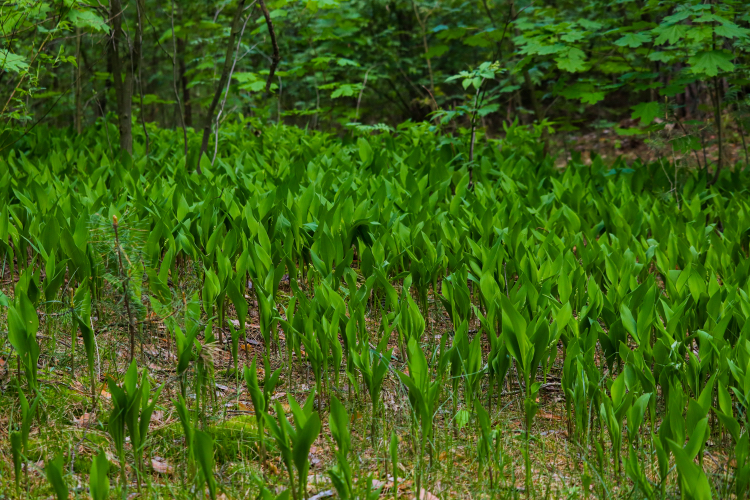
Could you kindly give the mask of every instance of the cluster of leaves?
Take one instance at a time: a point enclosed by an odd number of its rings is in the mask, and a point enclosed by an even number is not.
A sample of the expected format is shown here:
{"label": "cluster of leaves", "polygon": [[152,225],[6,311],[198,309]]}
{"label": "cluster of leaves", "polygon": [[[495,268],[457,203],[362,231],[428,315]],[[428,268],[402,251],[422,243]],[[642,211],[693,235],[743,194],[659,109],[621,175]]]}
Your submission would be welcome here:
{"label": "cluster of leaves", "polygon": [[[496,131],[517,117],[525,124],[559,122],[559,128],[571,130],[594,119],[615,125],[628,115],[641,124],[618,127],[619,134],[632,135],[658,131],[675,108],[682,120],[712,121],[718,134],[727,126],[718,121],[725,107],[737,111],[734,120],[743,132],[747,119],[748,74],[750,51],[750,18],[743,2],[730,0],[708,3],[698,1],[620,2],[614,10],[609,1],[559,2],[547,5],[486,0],[466,4],[454,1],[269,0],[269,20],[274,24],[282,61],[270,85],[277,98],[269,101],[265,93],[268,75],[270,34],[258,3],[242,14],[241,34],[230,29],[234,2],[184,3],[136,0],[125,2],[122,17],[126,32],[134,33],[140,18],[144,55],[135,84],[134,115],[146,122],[203,127],[217,117],[202,115],[214,98],[216,82],[231,52],[225,49],[230,32],[239,36],[218,121],[235,112],[318,128],[432,119],[439,128],[454,132],[447,122],[476,125],[478,118]],[[5,41],[0,67],[7,82],[2,115],[7,124],[42,116],[66,126],[71,112],[89,121],[117,108],[112,68],[100,50],[110,45],[112,17],[105,8],[80,2],[46,2],[39,0],[14,3],[0,11]],[[686,136],[697,137],[698,122],[681,124]],[[67,63],[82,68],[73,74],[73,86],[68,85]],[[695,149],[694,138],[678,149]],[[78,82],[84,86],[80,92],[71,92]],[[80,41],[73,52],[69,39]]]}
{"label": "cluster of leaves", "polygon": [[[242,371],[256,414],[260,455],[280,456],[288,476],[288,490],[295,499],[306,493],[310,449],[321,431],[321,413],[330,408],[329,428],[338,448],[330,476],[342,499],[373,495],[369,478],[352,463],[349,418],[341,397],[344,383],[369,395],[372,443],[388,441],[388,416],[381,399],[384,382],[391,378],[407,391],[410,424],[400,438],[414,440],[416,495],[430,477],[426,456],[439,457],[438,415],[457,426],[476,425],[478,458],[494,492],[510,484],[500,428],[493,426],[505,385],[517,384],[525,417],[523,429],[527,490],[534,490],[531,446],[540,393],[560,351],[570,439],[580,447],[586,478],[623,475],[644,497],[671,494],[670,483],[686,498],[709,499],[715,490],[700,463],[709,437],[733,450],[725,466],[734,471],[731,486],[738,498],[748,494],[750,461],[746,416],[750,367],[750,207],[745,189],[748,171],[726,169],[711,186],[705,172],[684,172],[681,179],[670,178],[665,163],[605,166],[598,158],[586,166],[577,157],[561,172],[538,139],[508,129],[509,142],[478,144],[474,163],[464,161],[473,143],[446,144],[425,125],[401,125],[398,130],[347,143],[327,135],[285,126],[267,127],[262,135],[239,139],[248,122],[227,124],[215,165],[202,158],[203,175],[185,172],[179,133],[154,129],[148,155],[139,136],[133,152],[112,161],[103,132],[92,128],[82,135],[44,128],[18,138],[18,146],[0,159],[0,249],[16,286],[13,299],[0,295],[8,316],[7,356],[12,346],[23,369],[17,380],[21,418],[10,425],[18,485],[37,399],[45,395],[38,371],[39,359],[55,349],[54,337],[39,336],[41,310],[49,330],[67,313],[83,338],[96,409],[96,325],[91,312],[108,292],[120,297],[132,361],[126,373],[110,373],[107,429],[120,467],[120,489],[128,489],[127,464],[132,449],[132,472],[140,479],[150,420],[164,385],[153,391],[147,367],[138,370],[134,332],[149,310],[164,324],[174,350],[174,378],[180,387],[174,402],[183,429],[187,470],[198,491],[205,486],[214,498],[223,486],[214,476],[213,392],[216,352],[230,350],[237,384]],[[316,383],[303,406],[288,397],[291,420],[280,403],[270,404],[275,387],[310,368]],[[251,304],[256,304],[264,354],[262,377],[256,360],[240,368],[240,346],[249,354],[246,322]],[[436,337],[432,326],[440,303],[453,328]],[[90,482],[101,490],[108,464],[99,460]],[[62,305],[59,277],[64,269],[72,298]],[[145,239],[128,238],[125,225],[144,229]],[[53,459],[47,473],[53,484],[63,477]],[[185,267],[196,273],[202,286],[191,290]],[[114,248],[108,255],[100,251],[103,239]],[[367,326],[368,315],[381,326],[374,331]],[[679,481],[668,480],[674,463]],[[288,297],[279,291],[288,279]]]}

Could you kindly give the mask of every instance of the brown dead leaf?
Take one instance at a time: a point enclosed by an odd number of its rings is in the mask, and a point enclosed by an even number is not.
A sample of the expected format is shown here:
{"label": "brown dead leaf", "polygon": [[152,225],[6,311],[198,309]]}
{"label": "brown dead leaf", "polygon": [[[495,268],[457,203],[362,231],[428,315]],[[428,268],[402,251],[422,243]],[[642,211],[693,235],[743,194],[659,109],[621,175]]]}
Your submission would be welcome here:
{"label": "brown dead leaf", "polygon": [[374,489],[384,488],[387,484],[385,482],[377,479],[372,479],[371,488]]}
{"label": "brown dead leaf", "polygon": [[81,427],[90,427],[94,423],[95,419],[95,415],[90,413],[85,413],[78,419],[74,419],[76,426]]}
{"label": "brown dead leaf", "polygon": [[280,474],[280,472],[276,465],[274,463],[270,462],[268,464],[268,470],[271,474],[276,475]]}
{"label": "brown dead leaf", "polygon": [[151,459],[151,465],[153,470],[157,473],[162,474],[166,474],[170,475],[174,473],[174,467],[170,464],[160,457],[157,456]]}
{"label": "brown dead leaf", "polygon": [[270,401],[273,401],[281,398],[285,396],[286,396],[286,392],[279,392],[277,393],[276,393],[269,398]]}
{"label": "brown dead leaf", "polygon": [[539,412],[538,416],[543,419],[554,420],[560,421],[564,419],[561,415],[556,415],[549,413],[543,412]]}
{"label": "brown dead leaf", "polygon": [[403,482],[399,481],[398,485],[398,489],[401,490],[409,490],[413,483],[413,480],[408,480]]}

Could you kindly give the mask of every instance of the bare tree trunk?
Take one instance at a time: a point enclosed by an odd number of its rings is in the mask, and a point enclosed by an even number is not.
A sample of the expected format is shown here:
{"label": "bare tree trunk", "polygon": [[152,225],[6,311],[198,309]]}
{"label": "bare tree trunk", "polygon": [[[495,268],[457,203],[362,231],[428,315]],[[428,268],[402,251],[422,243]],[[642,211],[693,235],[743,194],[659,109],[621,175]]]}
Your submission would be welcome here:
{"label": "bare tree trunk", "polygon": [[[281,59],[275,31],[269,12],[264,0],[259,0],[259,3],[264,16],[272,43],[272,50],[271,63],[265,89],[265,97],[269,93],[271,84],[277,67]],[[281,93],[281,80],[279,83],[279,90]],[[279,106],[280,104],[281,96],[279,93]]]}
{"label": "bare tree trunk", "polygon": [[[112,84],[110,79],[106,79],[104,83],[104,92],[101,99],[99,106],[98,105],[102,118],[106,117],[107,110],[108,98]],[[113,74],[112,63],[112,59],[111,55],[105,58],[106,60],[106,69],[108,74]],[[108,56],[111,49],[111,43],[106,45],[106,49]]]}
{"label": "bare tree trunk", "polygon": [[82,113],[81,88],[82,86],[81,81],[82,71],[81,48],[81,28],[76,28],[76,60],[77,62],[75,88],[75,124],[76,132],[80,135],[82,132]]}
{"label": "bare tree trunk", "polygon": [[525,84],[529,93],[530,99],[535,115],[536,120],[540,123],[544,120],[544,112],[536,96],[533,83],[530,76],[528,69],[523,69],[523,75]]}
{"label": "bare tree trunk", "polygon": [[224,63],[221,75],[212,100],[209,107],[206,115],[201,147],[197,160],[197,171],[200,175],[200,162],[202,155],[206,152],[211,131],[213,118],[222,93],[227,82],[232,65],[233,58],[233,54],[235,50],[236,38],[241,29],[241,17],[245,4],[245,0],[239,0],[233,19],[230,34],[227,42],[227,46]]}
{"label": "bare tree trunk", "polygon": [[718,158],[717,167],[713,178],[709,184],[711,185],[717,182],[724,163],[723,148],[722,114],[721,100],[722,98],[719,86],[718,77],[714,77],[714,89],[715,93],[714,108],[714,118],[717,131],[718,149]]}
{"label": "bare tree trunk", "polygon": [[[721,105],[722,97],[719,84],[719,78],[715,76],[713,77],[714,91],[714,120],[717,131],[718,149],[718,159],[716,171],[714,177],[709,183],[710,186],[718,181],[723,165],[723,145],[722,122],[722,107]],[[713,31],[713,50],[717,49],[716,35]],[[707,81],[706,85],[709,95],[711,95],[711,85]],[[714,5],[711,5],[711,13],[714,14]],[[716,21],[711,23],[716,26]]]}
{"label": "bare tree trunk", "polygon": [[[535,93],[534,85],[529,73],[528,68],[523,68],[523,76],[525,85],[529,94],[530,101],[534,112],[536,121],[541,124],[544,119],[544,111]],[[544,143],[544,150],[546,153],[548,138],[547,130],[545,127],[542,132],[542,139]],[[514,3],[511,2],[510,9],[512,18],[516,17],[516,13]],[[516,36],[518,36],[519,32],[518,28],[514,29]],[[487,8],[486,3],[485,6]]]}
{"label": "bare tree trunk", "polygon": [[133,65],[137,67],[138,75],[140,110],[141,123],[145,138],[146,154],[148,155],[150,148],[150,141],[148,132],[145,121],[145,110],[143,100],[143,94],[142,63],[141,65],[142,53],[143,24],[142,17],[145,13],[145,4],[144,0],[136,0],[137,17],[136,32],[135,37],[134,48],[131,59],[131,70],[135,71]]}
{"label": "bare tree trunk", "polygon": [[[412,6],[417,21],[420,26],[421,30],[424,54],[427,64],[430,83],[430,92],[434,99],[435,92],[433,72],[431,62],[431,58],[427,56],[429,52],[429,46],[427,40],[426,20],[429,15],[423,20],[419,13],[416,3],[412,0]],[[435,106],[432,102],[431,105]]]}
{"label": "bare tree trunk", "polygon": [[128,54],[132,55],[126,40],[122,27],[123,8],[120,0],[110,0],[110,17],[112,25],[112,42],[110,46],[110,58],[112,66],[113,78],[117,101],[119,130],[120,134],[120,148],[132,154],[132,105],[133,83],[133,64],[125,64],[125,70],[124,81],[122,73],[123,66],[119,51],[120,45],[124,44]]}
{"label": "bare tree trunk", "polygon": [[[178,110],[183,133],[184,147],[185,163],[188,168],[188,140],[186,128],[188,124],[186,121],[177,87],[177,50],[177,46],[174,25],[174,13],[175,1],[172,0],[171,5],[171,26],[173,49],[172,55],[173,59],[172,63],[173,67],[173,87],[177,104],[177,112]],[[181,60],[180,70],[182,74],[183,90],[183,97],[186,90],[184,71],[184,50]],[[187,108],[187,101],[185,104]]]}
{"label": "bare tree trunk", "polygon": [[185,123],[181,124],[185,127],[190,127],[193,125],[192,120],[192,112],[190,88],[188,86],[189,82],[186,73],[185,57],[186,39],[184,38],[177,38],[177,50],[179,70],[179,78],[181,85],[183,106],[184,108],[183,119]]}

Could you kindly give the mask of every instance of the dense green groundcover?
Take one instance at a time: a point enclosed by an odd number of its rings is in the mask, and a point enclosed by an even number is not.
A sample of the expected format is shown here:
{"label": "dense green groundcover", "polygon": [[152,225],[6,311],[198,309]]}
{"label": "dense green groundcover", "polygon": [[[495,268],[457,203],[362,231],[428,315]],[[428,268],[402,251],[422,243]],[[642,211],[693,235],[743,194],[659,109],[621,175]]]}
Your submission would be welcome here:
{"label": "dense green groundcover", "polygon": [[[186,166],[182,132],[151,128],[148,154],[143,137],[136,137],[133,156],[119,153],[112,130],[99,125],[83,133],[38,127],[3,151],[0,160],[0,254],[3,260],[1,361],[0,491],[7,497],[89,495],[98,500],[140,490],[142,497],[274,498],[277,494],[295,499],[328,488],[344,499],[405,495],[425,498],[598,496],[604,498],[746,498],[750,481],[750,444],[746,427],[750,392],[750,206],[748,173],[726,168],[716,182],[704,171],[678,169],[666,161],[628,164],[576,157],[562,170],[527,129],[510,128],[502,141],[479,140],[471,162],[468,142],[433,135],[426,125],[408,124],[374,135],[361,129],[344,139],[296,128],[239,121],[223,126],[213,166],[210,153],[201,159],[201,175]],[[561,422],[553,444],[548,420]]]}

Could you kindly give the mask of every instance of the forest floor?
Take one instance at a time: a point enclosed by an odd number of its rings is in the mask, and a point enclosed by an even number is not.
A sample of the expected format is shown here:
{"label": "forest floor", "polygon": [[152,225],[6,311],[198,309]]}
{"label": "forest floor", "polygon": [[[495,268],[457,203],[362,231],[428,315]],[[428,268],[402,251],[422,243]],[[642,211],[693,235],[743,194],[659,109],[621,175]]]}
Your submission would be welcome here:
{"label": "forest floor", "polygon": [[[628,163],[637,160],[647,163],[658,158],[678,159],[682,167],[693,168],[704,168],[706,161],[715,163],[718,159],[718,147],[716,134],[708,130],[704,136],[704,146],[697,150],[683,153],[673,150],[671,141],[681,136],[672,124],[667,124],[662,132],[645,135],[620,135],[617,130],[637,127],[637,120],[624,119],[618,123],[591,130],[571,133],[559,132],[552,137],[552,150],[557,152],[556,164],[562,168],[568,164],[574,152],[580,153],[584,162],[589,163],[594,154],[609,162],[621,157]],[[723,149],[725,164],[732,167],[738,163],[747,164],[748,152],[743,144],[741,135],[736,127],[728,127]]]}
{"label": "forest floor", "polygon": [[[569,424],[560,383],[563,354],[562,343],[539,394],[539,409],[532,432],[531,449],[534,492],[526,492],[524,461],[520,451],[524,445],[523,401],[519,383],[509,374],[501,396],[493,401],[490,413],[493,427],[500,429],[499,444],[505,459],[502,477],[490,478],[494,493],[487,491],[487,472],[477,458],[478,431],[461,417],[465,405],[459,400],[457,418],[452,418],[451,393],[436,413],[434,446],[424,478],[421,500],[456,498],[564,498],[627,498],[633,487],[599,475],[601,461],[612,464],[609,452],[597,457],[595,450],[581,448],[569,434]],[[86,478],[93,457],[103,447],[112,465],[113,486],[117,477],[117,461],[105,426],[111,404],[106,382],[108,373],[123,373],[130,357],[126,318],[120,304],[103,301],[97,311],[108,321],[96,320],[99,384],[95,402],[88,387],[84,386],[86,361],[81,338],[71,335],[71,323],[65,315],[45,318],[39,338],[48,345],[40,358],[39,377],[44,398],[39,409],[39,420],[31,426],[28,469],[22,482],[29,498],[49,498],[52,491],[45,478],[44,460],[63,453],[65,468],[70,471],[75,498],[86,498]],[[236,378],[229,343],[209,349],[214,365],[214,390],[210,395],[206,421],[215,441],[216,475],[223,499],[255,498],[258,488],[254,477],[261,477],[267,488],[278,493],[286,489],[287,475],[278,454],[271,452],[265,463],[259,460],[256,424],[251,399],[242,378]],[[140,366],[147,367],[155,385],[166,384],[150,423],[144,471],[140,473],[128,466],[127,474],[132,480],[127,498],[187,498],[195,495],[187,487],[193,484],[185,465],[185,442],[174,402],[180,390],[175,380],[175,344],[163,324],[151,316],[144,323],[135,354]],[[415,498],[416,443],[407,437],[413,435],[409,404],[405,388],[395,376],[387,376],[383,389],[384,416],[375,418],[379,436],[373,440],[371,407],[365,391],[344,382],[338,395],[349,411],[357,481],[366,481],[385,498]],[[322,430],[309,455],[308,497],[315,500],[335,496],[327,471],[334,463],[335,444],[328,428],[328,404],[321,409]],[[288,395],[302,403],[315,385],[307,362],[294,356],[292,377],[283,376],[271,399],[280,401],[285,411],[289,412]],[[260,331],[257,304],[247,295],[250,306],[245,343],[241,341],[240,363],[249,364],[254,356],[262,357],[265,349]],[[12,408],[17,402],[15,357],[0,356],[0,408]],[[14,498],[13,465],[7,445],[0,446],[0,498]],[[450,341],[452,326],[447,313],[430,297],[429,307],[435,346],[446,332]],[[708,443],[705,467],[708,473],[721,474],[718,464],[727,462],[726,450]],[[387,438],[394,428],[399,436],[397,490],[389,463]],[[394,351],[390,369],[406,371],[394,331],[389,345]],[[0,441],[7,444],[12,412],[0,412]],[[598,432],[603,450],[612,448],[604,430],[592,426],[590,433]],[[271,369],[288,365],[285,353],[271,357]],[[657,483],[655,456],[642,458]],[[12,282],[8,278],[2,281],[2,291],[12,298]],[[282,304],[288,297],[288,280],[281,285]],[[368,319],[368,327],[376,333],[381,325],[374,319]],[[470,337],[477,333],[478,323],[470,323]],[[279,352],[287,353],[281,330]],[[488,387],[482,386],[482,398],[486,401]],[[235,317],[230,306],[228,318]],[[342,368],[340,378],[347,380]]]}

